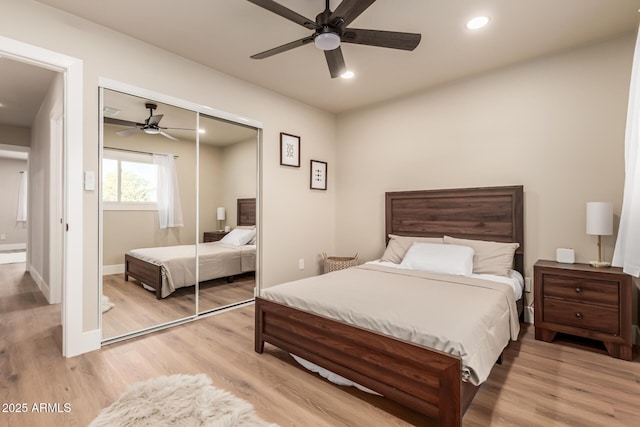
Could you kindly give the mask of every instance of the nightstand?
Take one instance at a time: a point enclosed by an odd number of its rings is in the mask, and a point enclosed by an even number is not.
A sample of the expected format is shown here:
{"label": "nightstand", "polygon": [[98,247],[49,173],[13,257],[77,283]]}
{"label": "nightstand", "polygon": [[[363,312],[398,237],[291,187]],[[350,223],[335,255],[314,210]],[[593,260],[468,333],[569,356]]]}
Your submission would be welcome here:
{"label": "nightstand", "polygon": [[630,361],[632,357],[632,304],[631,300],[632,284],[631,276],[624,274],[620,268],[613,267],[605,268],[594,268],[587,264],[566,264],[541,260],[534,265],[534,287],[535,339],[551,342],[559,332],[602,341],[610,356]]}
{"label": "nightstand", "polygon": [[229,232],[221,231],[211,231],[207,232],[204,232],[203,238],[203,242],[205,243],[210,242],[215,242],[220,240]]}

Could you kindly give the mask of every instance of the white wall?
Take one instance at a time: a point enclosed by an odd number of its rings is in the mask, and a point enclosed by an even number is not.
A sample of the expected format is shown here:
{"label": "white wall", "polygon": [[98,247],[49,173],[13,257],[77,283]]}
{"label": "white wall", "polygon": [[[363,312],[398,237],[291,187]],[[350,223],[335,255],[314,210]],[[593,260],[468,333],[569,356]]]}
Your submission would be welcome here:
{"label": "white wall", "polygon": [[[624,177],[624,137],[627,103],[635,34],[610,41],[535,60],[449,84],[405,98],[341,116],[338,120],[336,215],[336,248],[342,254],[358,252],[364,260],[380,257],[384,247],[384,191],[508,185],[524,184],[525,200],[525,264],[527,275],[531,275],[536,259],[555,259],[556,247],[574,247],[578,263],[597,258],[596,239],[585,232],[585,205],[587,201],[611,201],[618,216],[621,208]],[[605,259],[611,260],[615,236],[603,238]]]}
{"label": "white wall", "polygon": [[50,227],[50,217],[52,210],[50,203],[50,185],[52,178],[51,158],[52,154],[51,139],[51,116],[54,111],[61,111],[63,100],[63,78],[61,74],[57,74],[52,80],[49,90],[32,124],[31,133],[28,190],[29,256],[29,271],[49,302],[53,302],[60,298],[56,295],[52,295],[50,287],[50,254],[49,249],[51,232]]}
{"label": "white wall", "polygon": [[[84,92],[84,169],[98,171],[98,81],[101,76],[254,119],[263,122],[263,236],[262,273],[263,285],[267,286],[316,273],[320,269],[311,260],[317,260],[321,251],[332,251],[334,244],[334,188],[331,182],[328,191],[321,194],[308,190],[309,158],[333,162],[335,146],[335,120],[332,115],[187,60],[170,53],[30,0],[3,0],[0,26],[3,36],[65,54],[83,60]],[[84,192],[84,252],[83,331],[89,331],[98,328],[98,192]],[[278,140],[280,131],[302,136],[303,154],[300,169],[279,166]],[[307,270],[297,270],[298,258],[306,258]]]}
{"label": "white wall", "polygon": [[0,241],[0,251],[4,245],[24,245],[26,248],[27,236],[26,222],[16,222],[19,190],[22,177],[21,172],[27,173],[27,161],[19,159],[11,159],[0,157],[0,183],[2,183],[1,193],[0,214],[0,234],[4,235],[5,239]]}
{"label": "white wall", "polygon": [[15,145],[25,147],[29,147],[30,143],[30,128],[18,126],[14,126],[5,124],[0,124],[0,144]]}

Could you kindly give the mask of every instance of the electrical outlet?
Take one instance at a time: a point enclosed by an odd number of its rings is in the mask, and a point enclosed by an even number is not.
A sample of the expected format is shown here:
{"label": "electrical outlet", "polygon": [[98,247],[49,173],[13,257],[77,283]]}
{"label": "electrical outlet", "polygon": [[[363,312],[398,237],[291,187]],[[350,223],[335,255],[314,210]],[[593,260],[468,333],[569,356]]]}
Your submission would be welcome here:
{"label": "electrical outlet", "polygon": [[6,234],[0,234],[0,240],[6,240]]}
{"label": "electrical outlet", "polygon": [[298,264],[298,268],[301,270],[303,270],[305,267],[304,263],[304,259],[302,258],[300,258]]}
{"label": "electrical outlet", "polygon": [[532,290],[532,282],[530,277],[525,277],[525,292],[531,292]]}

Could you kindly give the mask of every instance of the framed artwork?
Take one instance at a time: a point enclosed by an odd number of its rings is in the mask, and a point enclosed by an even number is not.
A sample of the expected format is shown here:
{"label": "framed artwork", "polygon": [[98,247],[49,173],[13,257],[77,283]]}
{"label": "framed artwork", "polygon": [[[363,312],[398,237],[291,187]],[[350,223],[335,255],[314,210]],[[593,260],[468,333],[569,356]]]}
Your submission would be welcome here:
{"label": "framed artwork", "polygon": [[311,160],[310,184],[310,188],[312,189],[327,190],[327,163],[325,162],[315,160]]}
{"label": "framed artwork", "polygon": [[300,167],[300,144],[301,138],[298,136],[292,135],[285,133],[280,133],[280,164],[286,166],[296,167]]}

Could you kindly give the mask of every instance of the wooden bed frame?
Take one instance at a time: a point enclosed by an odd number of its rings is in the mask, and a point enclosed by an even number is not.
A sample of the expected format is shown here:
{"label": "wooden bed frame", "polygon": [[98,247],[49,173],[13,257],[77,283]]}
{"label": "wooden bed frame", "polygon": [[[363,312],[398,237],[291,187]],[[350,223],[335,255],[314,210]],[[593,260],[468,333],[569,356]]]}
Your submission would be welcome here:
{"label": "wooden bed frame", "polygon": [[[255,352],[262,353],[267,342],[371,389],[390,399],[437,420],[444,426],[461,426],[463,415],[479,388],[461,380],[461,358],[293,308],[257,297],[255,309]],[[386,237],[390,234],[437,237],[447,235],[454,237],[521,243],[515,257],[515,267],[524,275],[523,186],[497,187],[397,192],[386,193]]]}
{"label": "wooden bed frame", "polygon": [[[129,276],[155,289],[157,299],[162,299],[161,295],[162,279],[162,266],[148,262],[127,254],[125,254],[125,267],[124,280],[128,282]],[[237,226],[247,226],[256,225],[256,198],[244,198],[242,199],[237,199]]]}

